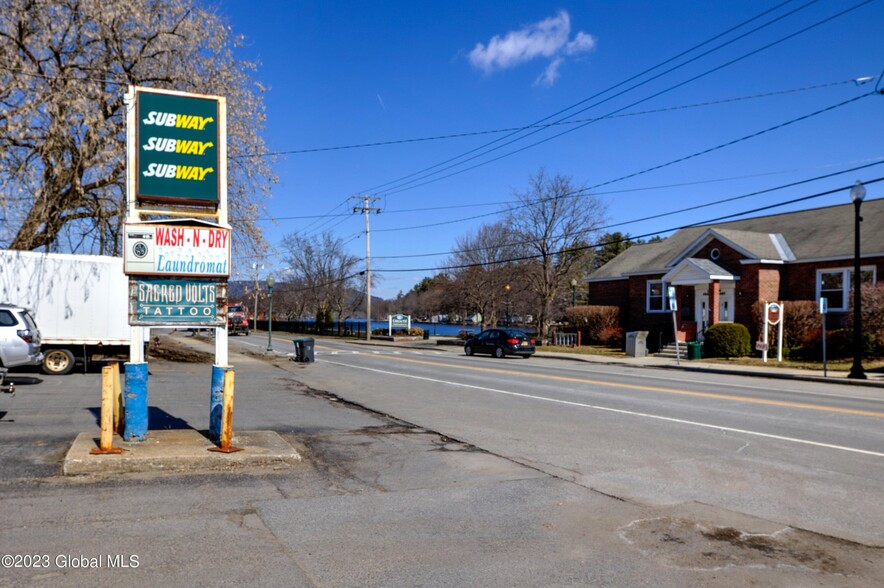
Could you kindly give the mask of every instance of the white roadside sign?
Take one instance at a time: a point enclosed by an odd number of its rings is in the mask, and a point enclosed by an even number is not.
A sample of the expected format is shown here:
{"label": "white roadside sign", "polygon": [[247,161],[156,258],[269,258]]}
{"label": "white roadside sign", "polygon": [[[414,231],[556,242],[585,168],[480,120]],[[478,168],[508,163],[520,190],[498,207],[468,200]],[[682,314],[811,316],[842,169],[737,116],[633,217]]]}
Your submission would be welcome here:
{"label": "white roadside sign", "polygon": [[124,272],[129,275],[168,276],[228,277],[230,273],[231,229],[214,226],[185,226],[174,224],[154,224],[130,223],[125,225],[124,236]]}

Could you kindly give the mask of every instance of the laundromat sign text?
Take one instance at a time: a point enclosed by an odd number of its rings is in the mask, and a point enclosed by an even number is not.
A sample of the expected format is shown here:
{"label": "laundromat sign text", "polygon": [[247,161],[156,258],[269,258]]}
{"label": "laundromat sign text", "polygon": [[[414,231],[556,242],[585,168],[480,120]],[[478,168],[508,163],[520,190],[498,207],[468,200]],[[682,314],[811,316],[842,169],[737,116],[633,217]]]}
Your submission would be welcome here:
{"label": "laundromat sign text", "polygon": [[218,100],[213,98],[151,92],[140,88],[136,95],[137,134],[136,139],[136,189],[138,200],[144,202],[165,202],[192,205],[217,205],[219,201],[219,148],[220,136]]}

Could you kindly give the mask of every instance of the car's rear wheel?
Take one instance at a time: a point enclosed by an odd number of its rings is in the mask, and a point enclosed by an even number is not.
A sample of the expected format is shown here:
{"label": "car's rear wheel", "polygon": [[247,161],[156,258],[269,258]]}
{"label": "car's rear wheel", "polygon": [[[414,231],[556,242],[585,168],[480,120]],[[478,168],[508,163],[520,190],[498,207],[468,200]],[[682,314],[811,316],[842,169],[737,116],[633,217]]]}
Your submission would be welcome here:
{"label": "car's rear wheel", "polygon": [[504,358],[506,354],[505,353],[504,349],[501,347],[497,347],[494,352],[494,356],[497,358]]}
{"label": "car's rear wheel", "polygon": [[464,348],[464,352],[466,356],[472,356],[473,354],[473,350],[471,346],[470,345],[466,345]]}
{"label": "car's rear wheel", "polygon": [[67,374],[73,370],[75,363],[74,355],[69,351],[65,349],[54,349],[45,353],[42,368],[44,373],[52,375],[63,375]]}

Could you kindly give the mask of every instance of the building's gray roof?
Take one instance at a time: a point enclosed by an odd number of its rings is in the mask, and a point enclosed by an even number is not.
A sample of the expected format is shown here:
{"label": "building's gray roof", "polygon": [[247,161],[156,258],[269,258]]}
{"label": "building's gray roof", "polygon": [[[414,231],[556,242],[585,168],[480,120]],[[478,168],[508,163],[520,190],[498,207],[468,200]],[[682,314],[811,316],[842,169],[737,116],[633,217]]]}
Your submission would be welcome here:
{"label": "building's gray roof", "polygon": [[[747,253],[748,257],[763,260],[799,261],[852,257],[854,246],[854,204],[841,205],[686,228],[678,231],[662,242],[632,246],[589,276],[590,281],[620,278],[634,273],[665,273],[679,260],[690,255],[703,237],[711,235],[727,241]],[[884,198],[864,202],[861,209],[863,220],[861,234],[863,256],[884,255]]]}

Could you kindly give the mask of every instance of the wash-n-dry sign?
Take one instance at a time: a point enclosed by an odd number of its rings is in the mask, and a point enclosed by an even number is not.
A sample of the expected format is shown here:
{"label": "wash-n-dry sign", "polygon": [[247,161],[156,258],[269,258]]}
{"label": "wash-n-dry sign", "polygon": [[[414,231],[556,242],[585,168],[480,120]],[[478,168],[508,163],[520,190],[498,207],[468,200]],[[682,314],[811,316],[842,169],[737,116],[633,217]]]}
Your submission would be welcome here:
{"label": "wash-n-dry sign", "polygon": [[164,202],[193,205],[217,205],[219,201],[220,169],[223,163],[220,159],[220,143],[225,140],[219,121],[219,97],[163,92],[145,88],[136,88],[136,195],[140,202]]}
{"label": "wash-n-dry sign", "polygon": [[124,228],[124,273],[131,275],[220,277],[228,277],[230,272],[231,230],[213,225],[195,226],[186,226],[174,224],[127,223]]}

